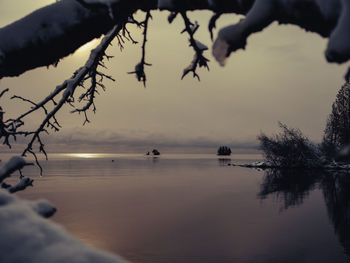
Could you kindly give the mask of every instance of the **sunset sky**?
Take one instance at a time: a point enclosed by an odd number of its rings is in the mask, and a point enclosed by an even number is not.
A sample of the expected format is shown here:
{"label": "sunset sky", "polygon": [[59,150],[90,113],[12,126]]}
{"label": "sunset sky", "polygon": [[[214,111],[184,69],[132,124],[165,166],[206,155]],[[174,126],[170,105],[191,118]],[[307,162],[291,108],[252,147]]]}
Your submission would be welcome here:
{"label": "sunset sky", "polygon": [[[246,50],[233,53],[225,67],[220,67],[211,55],[211,51],[205,52],[210,61],[210,72],[200,68],[201,83],[189,76],[181,80],[182,71],[192,60],[193,53],[187,42],[187,36],[179,34],[183,28],[183,21],[178,17],[171,26],[167,22],[168,12],[154,12],[150,26],[147,47],[147,61],[153,65],[146,70],[148,80],[146,89],[136,81],[135,76],[128,74],[139,60],[141,55],[140,45],[126,44],[122,53],[116,44],[108,49],[108,54],[116,56],[107,64],[109,73],[116,79],[116,83],[105,81],[108,90],[96,99],[97,111],[96,116],[90,115],[91,123],[82,128],[83,117],[76,114],[69,114],[69,108],[57,116],[63,126],[62,132],[46,140],[62,144],[85,144],[93,148],[98,145],[131,146],[153,145],[180,146],[186,145],[203,146],[212,146],[224,144],[239,148],[250,147],[256,144],[256,135],[262,131],[268,134],[276,132],[278,121],[300,129],[313,140],[317,141],[321,140],[326,120],[338,90],[344,82],[343,77],[346,71],[346,65],[340,66],[327,63],[324,56],[327,41],[316,34],[306,32],[295,26],[278,26],[274,24],[267,29],[249,38]],[[43,68],[33,70],[15,78],[5,78],[0,81],[0,90],[10,87],[10,93],[1,103],[8,114],[23,112],[29,106],[19,102],[8,101],[9,95],[15,94],[37,100],[42,98],[71,75],[79,67],[85,63],[89,48],[82,48],[73,55],[62,60],[57,67]],[[2,0],[0,4],[0,27],[7,25],[40,7],[53,2],[48,0]],[[211,43],[207,29],[210,13],[205,11],[190,14],[190,18],[199,22],[201,26],[199,31],[196,35],[197,39],[211,47]],[[236,22],[241,17],[234,15],[226,15],[218,21],[218,28]],[[141,32],[131,27],[135,40],[142,40]],[[31,121],[35,123],[37,115]]]}

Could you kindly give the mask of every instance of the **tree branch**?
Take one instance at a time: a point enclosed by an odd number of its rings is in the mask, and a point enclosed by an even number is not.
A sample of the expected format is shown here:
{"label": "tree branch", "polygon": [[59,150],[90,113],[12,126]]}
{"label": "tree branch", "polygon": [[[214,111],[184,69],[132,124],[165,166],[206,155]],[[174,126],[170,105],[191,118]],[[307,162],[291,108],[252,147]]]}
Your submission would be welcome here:
{"label": "tree branch", "polygon": [[[105,51],[111,42],[121,29],[123,25],[118,25],[113,28],[102,40],[99,46],[93,50],[91,52],[90,56],[85,65],[75,72],[72,78],[64,82],[61,86],[56,88],[56,92],[60,92],[64,90],[61,98],[55,107],[51,111],[46,114],[46,118],[43,120],[41,124],[34,133],[32,137],[25,150],[23,151],[22,156],[26,156],[27,151],[35,157],[37,165],[40,167],[42,173],[42,169],[35,154],[32,149],[34,142],[37,140],[40,146],[40,151],[47,157],[47,155],[44,149],[44,145],[40,138],[40,133],[45,130],[44,128],[55,115],[62,107],[65,103],[70,102],[70,98],[73,98],[75,90],[85,79],[86,75],[90,74],[94,86],[91,87],[90,96],[92,102],[89,101],[86,106],[82,109],[77,109],[73,112],[79,112],[83,111],[86,112],[92,104],[94,97],[96,85],[96,70],[105,55]],[[43,101],[46,103],[52,98],[50,96]]]}
{"label": "tree branch", "polygon": [[[51,5],[44,7],[13,23],[0,29],[0,78],[8,76],[17,76],[31,69],[54,64],[62,58],[72,53],[81,46],[95,38],[97,38],[109,31],[113,25],[130,17],[138,10],[146,11],[156,10],[158,7],[158,1],[154,0],[123,0],[117,1],[111,6],[114,16],[114,20],[109,16],[109,12],[107,8],[91,8],[81,3],[84,1],[70,0],[66,0],[57,2]],[[173,11],[190,10],[213,9],[206,0],[199,1],[192,0],[186,1],[186,5],[177,7]],[[242,13],[242,8],[238,6],[239,0],[232,0],[225,4],[220,8],[226,12]],[[243,3],[239,6],[245,6],[246,10],[251,3]],[[65,14],[65,16],[59,16],[56,14]],[[17,35],[21,35],[20,39]]]}
{"label": "tree branch", "polygon": [[[40,9],[14,23],[0,29],[0,78],[8,76],[17,76],[30,69],[55,64],[62,58],[72,53],[82,45],[102,35],[112,28],[114,24],[118,23],[133,15],[138,9],[146,12],[160,8],[176,13],[183,13],[187,11],[208,9],[218,13],[232,13],[248,15],[244,25],[245,34],[241,35],[233,28],[241,29],[233,26],[219,32],[219,41],[215,47],[221,47],[226,48],[226,52],[218,54],[218,50],[213,50],[216,57],[222,64],[224,59],[231,51],[244,46],[244,40],[251,34],[261,30],[273,21],[286,24],[295,24],[309,31],[315,32],[324,37],[330,37],[329,45],[326,52],[328,61],[342,63],[350,59],[350,39],[347,35],[348,16],[350,16],[350,10],[348,1],[340,0],[334,0],[328,9],[322,8],[320,1],[312,0],[305,2],[298,0],[289,0],[293,4],[288,4],[283,0],[233,0],[229,1],[215,0],[210,1],[204,0],[190,0],[186,1],[128,0],[108,1],[102,4],[97,1],[71,0],[60,1]],[[65,16],[58,16],[57,13],[66,14]],[[347,42],[344,44],[337,44],[340,42]],[[170,21],[174,18],[170,15]],[[213,29],[213,23],[209,26]]]}
{"label": "tree branch", "polygon": [[[39,146],[39,152],[44,154],[47,159],[47,156],[41,136],[42,131],[47,133],[46,127],[49,127],[57,132],[61,127],[55,115],[66,103],[76,108],[72,112],[83,112],[85,117],[84,123],[88,122],[87,112],[93,104],[93,112],[96,110],[94,103],[95,96],[98,88],[106,89],[101,81],[106,78],[115,81],[112,77],[105,74],[99,71],[98,67],[105,67],[103,63],[104,58],[110,59],[112,57],[104,54],[111,42],[123,28],[123,23],[113,27],[113,29],[102,39],[100,44],[96,48],[92,50],[90,56],[84,66],[79,69],[73,74],[72,78],[65,81],[60,85],[56,87],[54,91],[49,95],[38,103],[20,96],[13,96],[12,99],[18,99],[31,104],[31,108],[16,118],[4,121],[4,112],[0,110],[0,138],[4,139],[3,143],[11,147],[9,139],[12,137],[16,140],[16,136],[32,136],[22,154],[22,156],[26,156],[27,152],[33,155],[36,163],[40,169],[42,175],[42,169],[32,145],[37,142]],[[39,109],[43,109],[45,116],[38,127],[33,131],[24,131],[18,129],[24,125],[24,119],[31,114]],[[87,90],[80,95],[78,102],[87,101],[83,107],[77,108],[74,106],[76,87],[84,87],[84,82],[90,79],[91,84]],[[53,107],[48,107],[49,102],[53,102]],[[56,103],[55,98],[60,95],[60,99]]]}
{"label": "tree branch", "polygon": [[190,21],[185,12],[181,12],[181,15],[184,21],[185,27],[185,29],[181,32],[187,32],[189,36],[189,39],[190,45],[194,49],[195,53],[194,57],[192,61],[188,67],[184,69],[183,75],[182,76],[182,80],[188,73],[192,72],[193,73],[193,77],[195,77],[199,80],[201,79],[200,78],[196,71],[197,67],[204,67],[208,69],[209,71],[209,67],[208,64],[209,60],[205,57],[203,56],[203,52],[208,49],[205,45],[195,39],[194,36],[199,27],[199,25],[196,21],[194,25],[191,21]]}
{"label": "tree branch", "polygon": [[15,184],[17,185],[12,186],[8,184],[4,183],[2,183],[1,187],[8,190],[10,193],[14,193],[16,192],[25,190],[26,188],[30,186],[31,187],[33,186],[33,182],[34,180],[28,177],[24,177],[20,179],[19,183]]}
{"label": "tree branch", "polygon": [[4,164],[0,169],[0,183],[4,183],[2,182],[7,178],[11,176],[11,174],[18,170],[20,170],[24,167],[30,165],[34,165],[31,163],[27,163],[22,157],[16,156],[14,157],[13,157]]}
{"label": "tree branch", "polygon": [[149,11],[146,14],[145,20],[137,25],[142,26],[144,27],[143,36],[143,43],[141,49],[142,49],[142,53],[141,60],[135,67],[135,71],[127,73],[130,74],[135,74],[138,81],[142,81],[144,85],[145,88],[146,86],[146,75],[144,69],[145,66],[151,66],[151,64],[150,64],[145,61],[146,49],[147,35],[148,29],[148,25],[149,19],[153,18],[152,17]]}

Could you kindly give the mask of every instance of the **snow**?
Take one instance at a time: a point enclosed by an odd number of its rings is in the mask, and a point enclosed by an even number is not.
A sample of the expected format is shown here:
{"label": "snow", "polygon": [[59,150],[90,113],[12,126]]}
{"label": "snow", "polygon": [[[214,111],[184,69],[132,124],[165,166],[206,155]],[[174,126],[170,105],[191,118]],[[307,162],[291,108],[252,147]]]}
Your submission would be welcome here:
{"label": "snow", "polygon": [[195,40],[197,46],[201,51],[208,50],[208,47],[204,44],[197,40]]}
{"label": "snow", "polygon": [[54,208],[46,201],[28,201],[22,200],[4,190],[0,190],[0,245],[2,253],[0,253],[0,262],[5,263],[60,263],[64,262],[77,263],[117,263],[126,262],[114,255],[90,247],[73,237],[64,229],[60,226],[39,215],[48,216],[47,212]]}
{"label": "snow", "polygon": [[249,168],[259,168],[263,169],[270,168],[277,168],[273,166],[270,163],[262,161],[258,161],[248,164],[231,164],[229,165],[236,166],[237,166]]}
{"label": "snow", "polygon": [[[1,249],[0,258],[0,262],[5,263],[59,263],[63,262],[78,263],[120,263],[125,261],[114,255],[90,247],[73,237],[64,229],[60,226],[46,219],[51,216],[56,212],[56,208],[49,202],[45,200],[30,201],[21,199],[10,193],[12,191],[21,190],[32,184],[33,180],[25,176],[16,186],[5,189],[0,189],[0,245]],[[22,168],[28,164],[22,157],[16,156],[6,162],[0,169],[0,183],[15,171]]]}
{"label": "snow", "polygon": [[224,66],[227,58],[234,46],[236,46],[236,50],[237,48],[237,43],[241,43],[240,38],[242,37],[242,33],[237,30],[238,27],[239,29],[239,24],[237,25],[232,25],[224,28],[220,30],[218,36],[213,45],[212,52],[213,56],[214,56],[221,66]]}
{"label": "snow", "polygon": [[173,0],[158,0],[158,9],[166,9],[173,10],[175,7],[174,2],[173,4]]}
{"label": "snow", "polygon": [[0,169],[0,182],[11,175],[14,171],[21,169],[27,164],[25,160],[22,157],[18,156],[14,156],[3,165]]}
{"label": "snow", "polygon": [[108,10],[108,13],[112,20],[114,20],[114,16],[113,12],[112,5],[117,3],[121,1],[119,0],[85,0],[83,1],[87,4],[101,4],[106,6]]}
{"label": "snow", "polygon": [[[53,37],[60,34],[66,30],[66,25],[78,24],[81,20],[75,14],[72,1],[68,0],[63,0],[51,5],[47,6],[34,12],[36,16],[27,16],[5,27],[0,30],[0,36],[1,40],[0,49],[5,54],[12,49],[25,47],[39,41],[44,41],[44,42]],[[54,12],[59,4],[60,12]],[[82,16],[86,15],[87,16],[89,12],[85,12],[87,14],[81,13]]]}
{"label": "snow", "polygon": [[215,2],[217,1],[213,0],[208,0],[208,3],[211,8],[212,8],[216,7],[216,3]]}
{"label": "snow", "polygon": [[[348,163],[344,163],[332,161],[321,165],[307,167],[303,167],[303,168],[308,169],[322,169],[328,171],[336,171],[338,170],[346,172],[350,172],[350,164]],[[227,164],[230,166],[236,166],[248,168],[265,169],[294,169],[298,167],[290,167],[276,166],[266,161],[257,161],[252,163],[238,164]]]}
{"label": "snow", "polygon": [[57,211],[55,207],[49,202],[47,200],[41,199],[42,200],[30,201],[25,200],[24,202],[26,202],[33,210],[35,212],[39,215],[45,218],[49,218],[50,217]]}
{"label": "snow", "polygon": [[350,2],[347,0],[342,0],[342,12],[338,22],[337,26],[333,32],[331,33],[326,52],[326,56],[328,61],[341,63],[346,61],[350,59],[350,36],[349,32],[350,22]]}
{"label": "snow", "polygon": [[340,13],[341,9],[341,3],[339,3],[343,0],[316,0],[316,2],[320,9],[324,17],[328,19],[332,17],[336,16]]}
{"label": "snow", "polygon": [[5,55],[0,48],[0,65],[2,63]]}
{"label": "snow", "polygon": [[[2,56],[0,53],[0,78],[4,76],[16,76],[27,70],[41,66],[47,66],[55,62],[59,59],[70,54],[80,46],[105,32],[99,32],[94,28],[88,29],[81,25],[85,24],[89,25],[91,21],[96,15],[96,13],[84,7],[74,0],[62,0],[53,4],[44,7],[0,29],[0,49]],[[107,21],[101,19],[103,24]]]}
{"label": "snow", "polygon": [[[223,66],[230,53],[245,48],[247,38],[253,33],[261,31],[274,21],[281,23],[291,23],[320,34],[322,36],[329,37],[329,43],[326,52],[326,56],[329,62],[333,62],[342,63],[350,59],[350,33],[347,31],[350,25],[350,2],[347,0],[310,0],[306,1],[296,0],[255,0],[254,4],[246,15],[245,19],[236,24],[225,27],[221,29],[213,46],[213,54],[217,61]],[[313,20],[310,20],[310,12],[313,12]],[[242,4],[250,0],[241,0]],[[333,23],[335,27],[332,29],[330,28]]]}
{"label": "snow", "polygon": [[15,193],[14,192],[25,190],[28,186],[33,186],[33,182],[34,180],[28,177],[25,177],[21,178],[20,182],[14,186],[11,186],[6,184],[8,187],[4,187],[4,185],[2,185],[4,189],[5,188],[11,193]]}
{"label": "snow", "polygon": [[[350,59],[350,35],[347,30],[350,24],[350,4],[348,0],[241,0],[224,1],[220,0],[200,0],[191,2],[170,0],[145,1],[109,0],[84,0],[88,4],[102,4],[107,6],[111,17],[117,14],[115,4],[125,7],[126,11],[141,9],[146,11],[158,8],[164,10],[178,10],[189,9],[193,10],[206,8],[241,14],[246,12],[246,18],[238,23],[221,29],[213,46],[213,53],[218,62],[223,66],[230,53],[245,47],[247,38],[252,34],[261,31],[274,21],[281,23],[297,25],[309,31],[315,32],[324,37],[329,37],[329,41],[325,56],[329,62],[342,63]],[[18,75],[29,69],[53,63],[58,59],[71,53],[87,41],[104,33],[107,28],[97,26],[89,31],[85,29],[84,24],[89,28],[92,17],[98,18],[102,25],[107,22],[102,18],[107,14],[104,12],[94,12],[87,8],[82,7],[76,0],[62,0],[38,10],[12,24],[0,29],[0,77]],[[67,43],[67,45],[61,45],[52,50],[53,57],[48,60],[44,59],[33,59],[41,56],[34,54],[54,45],[56,41]],[[65,36],[66,32],[83,34],[77,38]],[[27,59],[21,59],[24,50],[29,54],[33,50],[33,55],[29,55]],[[127,8],[128,4],[132,5],[131,8]]]}
{"label": "snow", "polygon": [[120,0],[84,0],[85,3],[90,4],[100,4],[109,5],[114,4],[120,2]]}

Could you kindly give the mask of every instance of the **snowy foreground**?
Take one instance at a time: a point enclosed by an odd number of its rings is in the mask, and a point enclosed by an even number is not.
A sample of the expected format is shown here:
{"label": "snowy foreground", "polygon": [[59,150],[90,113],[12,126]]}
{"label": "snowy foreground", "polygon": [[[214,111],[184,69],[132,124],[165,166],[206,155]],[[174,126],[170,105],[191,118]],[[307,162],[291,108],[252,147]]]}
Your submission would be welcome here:
{"label": "snowy foreground", "polygon": [[0,190],[0,243],[1,249],[0,258],[0,262],[5,263],[13,262],[20,263],[51,263],[55,262],[60,263],[64,262],[77,263],[110,263],[125,262],[116,256],[90,247],[73,237],[64,228],[43,217],[53,212],[56,209],[46,201],[42,200],[38,201],[29,201],[23,200],[9,193],[5,190]]}
{"label": "snowy foreground", "polygon": [[[23,200],[10,193],[8,189],[0,189],[0,245],[1,249],[0,258],[0,263],[60,263],[64,262],[75,263],[120,263],[125,261],[114,255],[90,247],[73,237],[62,227],[57,224],[52,222],[47,218],[55,213],[56,208],[47,201],[43,200],[33,201]],[[8,177],[8,171],[12,172],[25,163],[23,159],[19,157],[14,157],[0,169],[0,178]]]}

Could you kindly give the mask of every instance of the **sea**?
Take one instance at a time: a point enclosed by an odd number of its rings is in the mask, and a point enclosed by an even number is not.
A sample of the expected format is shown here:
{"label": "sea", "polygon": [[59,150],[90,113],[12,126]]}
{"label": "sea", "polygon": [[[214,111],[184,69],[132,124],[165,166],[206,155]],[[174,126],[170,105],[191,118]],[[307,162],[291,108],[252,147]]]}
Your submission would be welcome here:
{"label": "sea", "polygon": [[[74,236],[91,246],[117,254],[131,262],[138,263],[263,263],[350,262],[350,174],[315,170],[260,170],[240,167],[233,164],[250,163],[261,159],[261,155],[245,154],[234,154],[227,158],[220,158],[213,154],[165,154],[155,157],[138,154],[68,153],[66,154],[51,154],[48,161],[40,160],[44,173],[41,177],[37,167],[26,167],[22,173],[35,179],[33,186],[17,194],[26,199],[47,199],[57,207],[57,213],[50,219],[61,225]],[[3,162],[9,156],[2,156]],[[15,174],[13,180],[17,180]]]}

